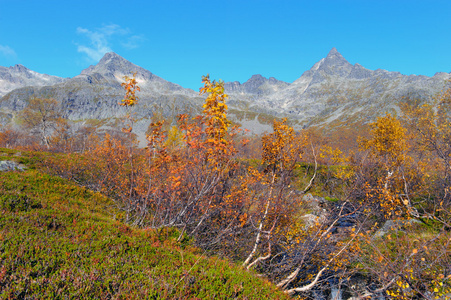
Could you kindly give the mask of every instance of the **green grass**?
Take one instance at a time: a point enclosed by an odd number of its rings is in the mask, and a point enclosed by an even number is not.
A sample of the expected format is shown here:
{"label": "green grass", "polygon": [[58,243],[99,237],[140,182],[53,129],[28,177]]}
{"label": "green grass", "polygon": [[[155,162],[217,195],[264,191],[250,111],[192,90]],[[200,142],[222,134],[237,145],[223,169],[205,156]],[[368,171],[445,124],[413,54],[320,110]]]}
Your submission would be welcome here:
{"label": "green grass", "polygon": [[12,157],[13,152],[0,149],[5,155],[0,156],[0,161],[9,158],[29,164],[30,168],[24,172],[0,172],[0,299],[235,299],[284,299],[285,295],[268,282],[226,260],[215,257],[206,257],[197,249],[191,246],[188,241],[177,242],[178,233],[175,229],[155,230],[134,228],[122,223],[123,214],[117,210],[111,200],[100,194],[78,186],[69,181],[42,173],[34,160],[42,160],[47,155],[23,152],[21,157]]}

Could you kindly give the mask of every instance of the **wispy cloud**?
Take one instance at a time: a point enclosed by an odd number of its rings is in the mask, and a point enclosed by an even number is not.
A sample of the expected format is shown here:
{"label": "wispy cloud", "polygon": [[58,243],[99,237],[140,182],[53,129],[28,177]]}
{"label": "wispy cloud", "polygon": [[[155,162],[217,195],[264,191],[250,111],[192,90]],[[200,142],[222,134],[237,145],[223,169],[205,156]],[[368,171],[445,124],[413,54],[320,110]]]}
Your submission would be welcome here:
{"label": "wispy cloud", "polygon": [[125,41],[121,43],[122,46],[127,49],[133,49],[138,48],[140,43],[145,40],[145,37],[142,35],[133,35]]}
{"label": "wispy cloud", "polygon": [[8,46],[0,45],[0,54],[3,56],[10,58],[16,58],[17,56],[16,52],[10,47]]}
{"label": "wispy cloud", "polygon": [[121,37],[120,45],[126,49],[133,49],[138,47],[140,42],[145,38],[140,35],[131,35],[129,28],[125,29],[116,24],[108,24],[94,30],[90,30],[79,26],[76,30],[77,34],[87,37],[89,42],[88,44],[77,44],[77,48],[78,52],[86,54],[91,61],[99,61],[105,53],[113,51],[112,48],[117,37]]}

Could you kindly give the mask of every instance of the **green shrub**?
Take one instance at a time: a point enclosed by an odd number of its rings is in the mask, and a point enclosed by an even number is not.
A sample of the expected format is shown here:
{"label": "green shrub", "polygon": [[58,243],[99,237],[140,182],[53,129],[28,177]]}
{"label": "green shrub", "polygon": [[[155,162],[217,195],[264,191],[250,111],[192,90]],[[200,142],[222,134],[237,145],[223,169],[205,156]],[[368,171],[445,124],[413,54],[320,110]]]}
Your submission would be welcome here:
{"label": "green shrub", "polygon": [[7,299],[146,299],[184,299],[188,298],[227,299],[282,299],[287,297],[267,281],[263,280],[225,260],[214,257],[205,257],[200,250],[191,246],[187,237],[177,242],[180,233],[175,229],[169,228],[158,231],[147,229],[138,229],[122,223],[118,218],[121,214],[110,200],[103,195],[75,185],[69,181],[30,169],[24,172],[0,172],[0,299]]}

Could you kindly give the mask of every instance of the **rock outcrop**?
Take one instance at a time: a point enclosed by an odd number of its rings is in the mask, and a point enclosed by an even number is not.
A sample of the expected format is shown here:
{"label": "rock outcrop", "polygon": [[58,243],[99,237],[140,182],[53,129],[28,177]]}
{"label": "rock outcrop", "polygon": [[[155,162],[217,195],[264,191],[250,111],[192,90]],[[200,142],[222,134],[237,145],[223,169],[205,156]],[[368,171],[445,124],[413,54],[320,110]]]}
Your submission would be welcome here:
{"label": "rock outcrop", "polygon": [[23,171],[27,168],[25,166],[19,163],[13,161],[5,160],[4,161],[0,161],[0,172],[13,171],[17,170],[18,171]]}

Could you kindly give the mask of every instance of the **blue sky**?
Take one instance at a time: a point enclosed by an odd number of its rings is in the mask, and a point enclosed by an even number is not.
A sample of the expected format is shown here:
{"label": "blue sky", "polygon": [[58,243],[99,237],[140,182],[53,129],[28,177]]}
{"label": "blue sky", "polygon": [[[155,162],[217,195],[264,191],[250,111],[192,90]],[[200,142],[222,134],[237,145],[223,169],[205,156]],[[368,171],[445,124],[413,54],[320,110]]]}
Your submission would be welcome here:
{"label": "blue sky", "polygon": [[451,1],[427,0],[423,1],[385,0],[277,1],[261,0],[183,1],[155,0],[145,1],[122,1],[0,0],[0,65],[7,67],[16,64],[21,64],[37,72],[64,77],[74,77],[91,64],[96,64],[105,52],[113,51],[134,63],[169,81],[197,90],[201,85],[201,76],[208,73],[215,79],[244,82],[254,74],[260,74],[289,82],[296,80],[334,47],[351,63],[358,63],[372,70],[379,68],[403,73],[432,76],[437,72],[451,72]]}

